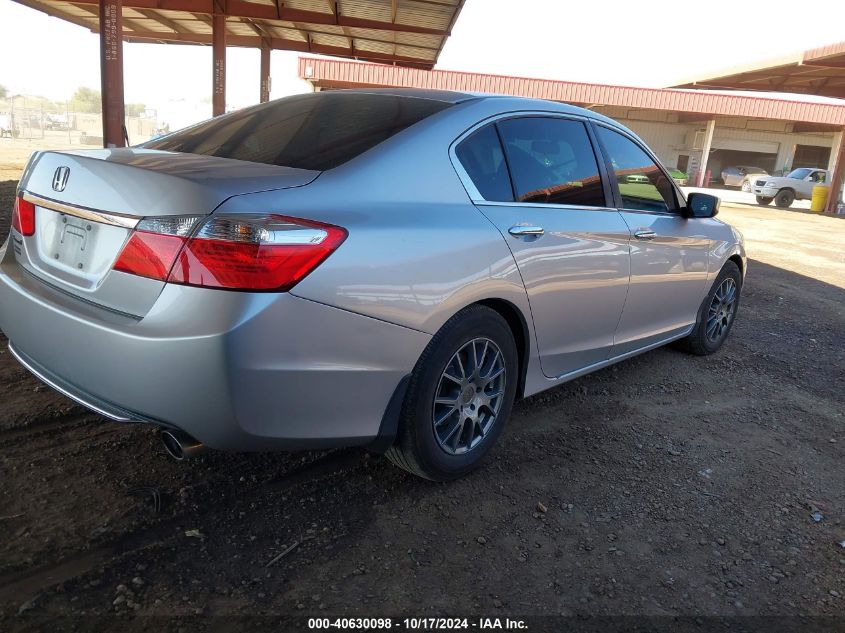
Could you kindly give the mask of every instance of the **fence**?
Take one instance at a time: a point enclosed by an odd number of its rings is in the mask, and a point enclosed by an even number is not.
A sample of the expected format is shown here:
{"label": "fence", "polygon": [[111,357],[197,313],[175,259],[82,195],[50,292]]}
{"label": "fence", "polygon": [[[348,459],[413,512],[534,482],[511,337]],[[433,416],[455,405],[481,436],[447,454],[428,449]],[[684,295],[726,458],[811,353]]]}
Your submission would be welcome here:
{"label": "fence", "polygon": [[[86,113],[73,111],[68,103],[59,103],[23,97],[0,99],[0,138],[25,141],[42,140],[49,144],[102,146],[102,116],[98,113]],[[157,127],[157,120],[155,116],[126,116],[126,127],[130,143],[133,144],[147,140],[153,136]]]}

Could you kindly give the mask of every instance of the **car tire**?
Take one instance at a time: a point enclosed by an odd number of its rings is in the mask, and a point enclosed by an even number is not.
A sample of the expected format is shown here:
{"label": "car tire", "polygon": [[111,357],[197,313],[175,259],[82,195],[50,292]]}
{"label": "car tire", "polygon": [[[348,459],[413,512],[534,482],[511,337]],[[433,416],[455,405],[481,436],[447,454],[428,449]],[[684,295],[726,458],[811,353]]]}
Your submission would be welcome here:
{"label": "car tire", "polygon": [[787,208],[791,206],[795,199],[795,193],[789,189],[785,189],[778,192],[774,199],[775,205],[780,208]]}
{"label": "car tire", "polygon": [[742,275],[738,266],[732,261],[727,261],[711,287],[699,310],[695,327],[689,335],[678,342],[678,346],[686,351],[696,355],[708,355],[717,351],[723,344],[731,330],[739,307],[742,284]]}
{"label": "car tire", "polygon": [[741,191],[743,192],[750,193],[752,190],[751,183],[747,180],[743,180],[741,186]]}
{"label": "car tire", "polygon": [[759,194],[756,198],[757,203],[761,205],[768,205],[772,202],[773,198],[771,197],[759,196]]}
{"label": "car tire", "polygon": [[[386,451],[386,455],[393,464],[415,475],[434,481],[447,481],[461,477],[477,467],[495,443],[510,415],[517,388],[519,366],[516,344],[510,326],[499,313],[485,306],[475,305],[463,310],[451,318],[430,341],[413,370],[401,412],[396,442]],[[481,364],[481,371],[476,370],[476,364]]]}

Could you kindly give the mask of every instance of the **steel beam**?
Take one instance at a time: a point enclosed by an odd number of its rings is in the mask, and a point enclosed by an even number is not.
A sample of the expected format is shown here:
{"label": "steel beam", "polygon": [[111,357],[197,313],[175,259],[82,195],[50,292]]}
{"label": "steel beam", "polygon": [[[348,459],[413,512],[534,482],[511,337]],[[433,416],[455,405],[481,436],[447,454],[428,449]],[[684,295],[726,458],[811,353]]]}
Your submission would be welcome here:
{"label": "steel beam", "polygon": [[122,43],[122,0],[99,0],[99,27],[101,74],[101,87],[103,138],[104,147],[124,147],[126,134],[125,119]]}
{"label": "steel beam", "polygon": [[226,17],[224,13],[215,13],[212,17],[213,80],[212,103],[213,109],[212,116],[218,116],[225,113],[226,90]]}
{"label": "steel beam", "polygon": [[833,166],[833,172],[825,211],[832,214],[836,212],[845,179],[845,140],[842,139],[845,134],[845,127],[836,136],[836,141],[835,145],[832,149],[832,158],[834,153],[836,157]]}
{"label": "steel beam", "polygon": [[270,70],[270,66],[271,50],[269,46],[266,42],[262,42],[260,62],[260,102],[263,103],[269,101],[271,85]]}
{"label": "steel beam", "polygon": [[[341,26],[356,28],[403,32],[446,36],[450,35],[450,30],[422,27],[346,16],[332,13],[308,10],[293,9],[266,4],[259,4],[245,0],[227,0],[225,14],[229,17],[251,18]],[[124,0],[123,7],[135,9],[155,9],[169,11],[180,11],[192,13],[203,13],[212,15],[216,12],[214,0]],[[95,4],[100,0],[69,0],[73,4],[79,6]]]}
{"label": "steel beam", "polygon": [[715,129],[715,119],[712,119],[707,122],[704,144],[702,150],[702,157],[700,165],[700,170],[697,181],[697,187],[709,187],[709,182],[705,182],[708,165],[710,152]]}
{"label": "steel beam", "polygon": [[[342,57],[353,57],[359,60],[385,64],[396,63],[430,70],[434,66],[434,61],[421,58],[378,53],[357,48],[336,47],[280,38],[263,38],[257,35],[249,36],[226,34],[226,46],[261,48],[263,40],[269,42],[269,47],[274,50],[286,50]],[[203,34],[172,33],[152,31],[124,31],[123,35],[126,42],[161,42],[208,45],[213,43],[213,35]]]}

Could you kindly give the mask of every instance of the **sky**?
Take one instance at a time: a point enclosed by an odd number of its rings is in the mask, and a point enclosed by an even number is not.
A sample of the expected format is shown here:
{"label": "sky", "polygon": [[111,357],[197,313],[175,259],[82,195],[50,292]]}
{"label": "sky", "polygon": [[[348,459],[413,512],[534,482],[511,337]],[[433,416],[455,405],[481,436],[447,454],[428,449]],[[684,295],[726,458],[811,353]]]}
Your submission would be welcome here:
{"label": "sky", "polygon": [[[638,0],[594,0],[576,3],[565,0],[468,0],[436,68],[541,78],[651,87],[662,87],[715,70],[785,55],[844,39],[845,1],[819,0],[804,6],[792,0],[769,0],[764,4],[747,5],[736,0],[713,0],[701,2]],[[9,0],[0,0],[0,83],[13,94],[41,95],[57,101],[66,100],[81,84],[99,90],[98,35]],[[124,45],[125,98],[128,103],[144,103],[152,107],[178,99],[198,103],[211,95],[211,47],[128,43]],[[227,106],[240,107],[259,101],[259,51],[232,47],[227,50]],[[297,77],[297,52],[272,51],[272,99],[309,90],[308,85]]]}

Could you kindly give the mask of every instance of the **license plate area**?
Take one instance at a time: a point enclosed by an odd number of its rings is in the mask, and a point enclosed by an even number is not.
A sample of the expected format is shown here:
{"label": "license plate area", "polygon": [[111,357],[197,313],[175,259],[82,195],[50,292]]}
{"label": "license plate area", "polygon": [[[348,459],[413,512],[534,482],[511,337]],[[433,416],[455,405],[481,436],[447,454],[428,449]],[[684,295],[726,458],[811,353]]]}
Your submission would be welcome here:
{"label": "license plate area", "polygon": [[35,257],[31,257],[33,265],[59,280],[87,290],[95,290],[111,269],[129,234],[129,229],[97,222],[37,206],[36,210]]}
{"label": "license plate area", "polygon": [[[62,216],[62,223],[61,231],[55,234],[54,243],[48,248],[54,252],[54,258],[58,265],[73,269],[74,268],[85,271],[90,268],[90,257],[91,249],[86,250],[88,235],[96,232],[96,228],[93,223],[69,220],[67,216]],[[92,235],[92,241],[96,241],[96,236]]]}

